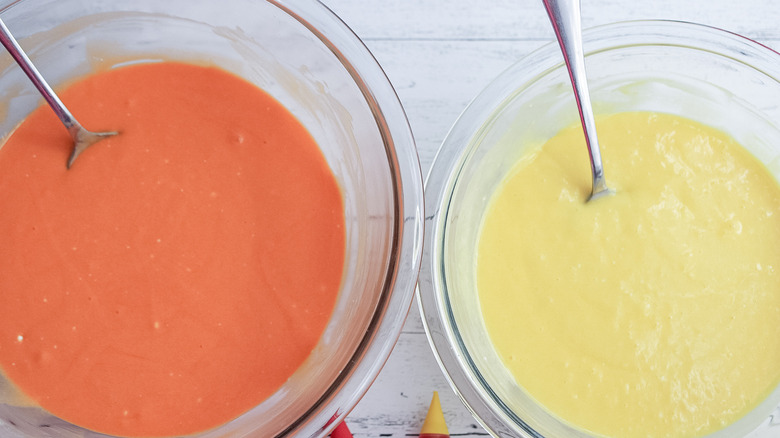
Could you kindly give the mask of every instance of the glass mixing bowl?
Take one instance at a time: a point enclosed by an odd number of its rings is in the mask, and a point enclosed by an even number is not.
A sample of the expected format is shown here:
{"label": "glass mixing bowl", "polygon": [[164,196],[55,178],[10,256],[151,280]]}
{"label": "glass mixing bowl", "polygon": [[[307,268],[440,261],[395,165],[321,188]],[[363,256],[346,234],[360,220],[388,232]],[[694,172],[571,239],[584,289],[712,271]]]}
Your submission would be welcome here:
{"label": "glass mixing bowl", "polygon": [[[412,134],[400,102],[380,66],[350,29],[322,4],[306,0],[264,1],[122,0],[118,1],[24,0],[0,2],[0,15],[54,88],[91,71],[132,63],[165,59],[216,65],[238,75],[263,88],[288,108],[305,126],[319,144],[343,191],[346,222],[346,258],[341,291],[332,317],[318,345],[298,371],[271,398],[229,423],[197,436],[211,438],[232,436],[325,436],[354,407],[376,377],[395,344],[411,304],[422,248],[422,179]],[[0,379],[0,434],[4,437],[104,437],[65,422],[37,408],[18,405],[9,383]],[[43,101],[7,54],[0,56],[0,136],[5,137],[30,112]]]}
{"label": "glass mixing bowl", "polygon": [[[540,144],[564,128],[579,122],[571,86],[558,45],[552,42],[510,67],[472,101],[455,123],[440,148],[426,182],[426,211],[424,252],[418,290],[423,321],[436,357],[452,386],[482,425],[495,437],[590,437],[535,403],[512,378],[493,349],[483,321],[476,292],[476,245],[483,216],[491,195],[524,151],[522,145]],[[780,54],[746,38],[714,28],[682,22],[644,21],[610,24],[584,32],[587,73],[596,114],[643,110],[681,115],[720,129],[735,137],[780,179]],[[776,390],[766,401],[733,425],[710,436],[720,438],[746,436],[766,438],[778,436],[780,428],[771,418],[779,415],[780,390]],[[509,136],[512,142],[498,140]]]}

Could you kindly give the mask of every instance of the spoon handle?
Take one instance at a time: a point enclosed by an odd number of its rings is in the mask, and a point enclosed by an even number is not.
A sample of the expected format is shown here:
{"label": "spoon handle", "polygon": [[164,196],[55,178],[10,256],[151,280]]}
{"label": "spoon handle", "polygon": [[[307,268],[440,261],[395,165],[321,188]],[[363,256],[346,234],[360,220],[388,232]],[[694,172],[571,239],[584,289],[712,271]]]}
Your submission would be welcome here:
{"label": "spoon handle", "polygon": [[4,22],[0,18],[0,42],[8,51],[13,58],[29,78],[68,130],[72,137],[75,139],[78,131],[81,129],[81,126],[50,87],[10,32]]}
{"label": "spoon handle", "polygon": [[597,138],[595,122],[590,99],[585,71],[581,24],[580,0],[542,0],[546,9],[563,54],[574,90],[575,97],[588,148],[593,179],[592,193],[591,197],[608,190],[605,179],[602,161]]}

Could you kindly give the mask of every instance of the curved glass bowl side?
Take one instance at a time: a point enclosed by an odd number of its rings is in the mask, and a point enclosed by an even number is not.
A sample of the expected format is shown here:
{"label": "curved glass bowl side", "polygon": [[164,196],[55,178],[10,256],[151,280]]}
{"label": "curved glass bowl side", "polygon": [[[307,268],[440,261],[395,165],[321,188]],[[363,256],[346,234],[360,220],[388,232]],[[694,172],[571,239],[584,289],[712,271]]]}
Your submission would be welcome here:
{"label": "curved glass bowl side", "polygon": [[[342,22],[337,26],[326,26],[320,20],[338,18],[332,15],[309,16],[306,25],[314,34],[325,28],[331,31],[321,37],[352,76],[369,106],[384,143],[393,183],[392,192],[392,240],[382,294],[365,335],[350,361],[354,368],[347,371],[342,382],[333,383],[331,398],[322,409],[333,414],[333,425],[338,424],[360,400],[383,367],[399,336],[411,304],[422,254],[423,202],[423,186],[418,156],[408,120],[396,93],[381,67],[358,37]],[[288,2],[293,13],[307,11],[312,5],[304,1]],[[341,41],[350,40],[352,44],[333,45],[328,41]],[[366,193],[373,194],[370,186],[364,188]],[[321,434],[329,432],[330,427],[326,430],[320,429]]]}

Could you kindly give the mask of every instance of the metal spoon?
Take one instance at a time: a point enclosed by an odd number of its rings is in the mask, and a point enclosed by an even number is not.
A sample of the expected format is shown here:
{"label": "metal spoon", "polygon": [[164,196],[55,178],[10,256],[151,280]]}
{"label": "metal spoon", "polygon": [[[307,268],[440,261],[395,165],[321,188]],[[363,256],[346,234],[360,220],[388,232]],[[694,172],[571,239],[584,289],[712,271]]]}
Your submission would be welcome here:
{"label": "metal spoon", "polygon": [[596,131],[595,123],[586,80],[581,26],[580,0],[542,0],[545,6],[563,55],[572,84],[589,153],[592,173],[592,189],[588,201],[596,199],[614,191],[608,188],[606,183]]}
{"label": "metal spoon", "polygon": [[67,161],[67,168],[70,168],[78,155],[91,145],[105,138],[118,134],[118,132],[93,132],[84,128],[72,115],[35,67],[6,26],[0,18],[0,42],[4,46],[26,74],[67,129],[75,145]]}

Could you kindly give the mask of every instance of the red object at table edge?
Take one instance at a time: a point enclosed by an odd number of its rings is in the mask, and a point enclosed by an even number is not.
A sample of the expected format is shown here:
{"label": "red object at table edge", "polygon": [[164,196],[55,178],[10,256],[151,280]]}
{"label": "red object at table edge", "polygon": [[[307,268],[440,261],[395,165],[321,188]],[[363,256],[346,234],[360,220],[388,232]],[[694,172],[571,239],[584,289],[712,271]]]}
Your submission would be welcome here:
{"label": "red object at table edge", "polygon": [[354,438],[346,423],[342,421],[330,434],[330,438]]}

